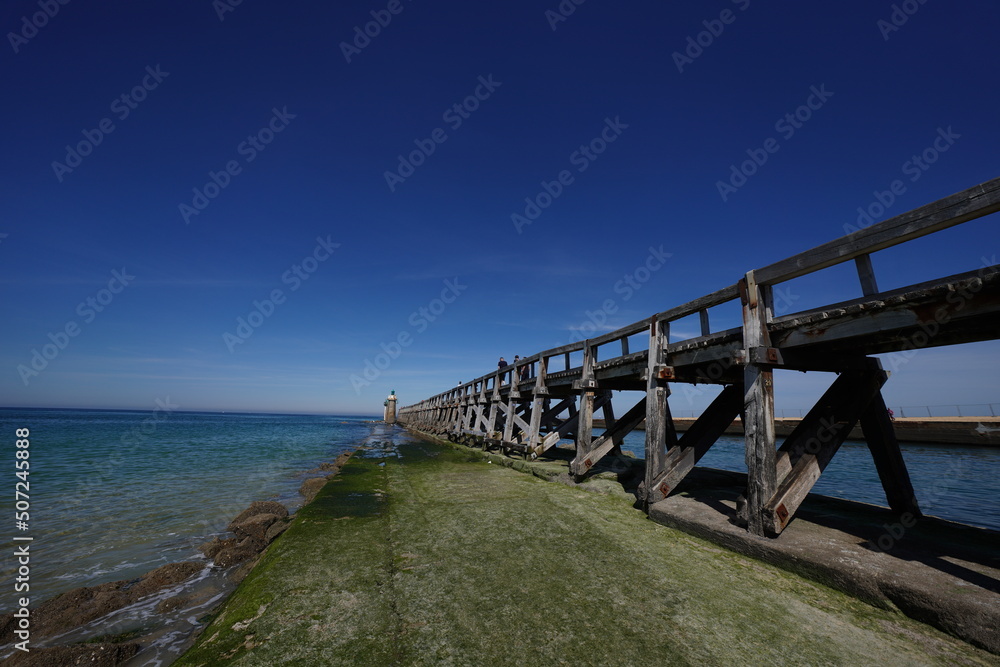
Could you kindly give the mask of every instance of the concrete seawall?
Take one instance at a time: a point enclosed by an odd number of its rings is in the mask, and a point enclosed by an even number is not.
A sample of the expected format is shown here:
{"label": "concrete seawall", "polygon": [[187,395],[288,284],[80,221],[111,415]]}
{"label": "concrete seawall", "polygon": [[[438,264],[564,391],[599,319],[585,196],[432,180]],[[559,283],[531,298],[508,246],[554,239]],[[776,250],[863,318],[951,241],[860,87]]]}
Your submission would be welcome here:
{"label": "concrete seawall", "polygon": [[[897,418],[893,423],[898,441],[902,442],[1000,447],[1000,418],[992,417],[932,417],[928,418]],[[800,420],[796,419],[775,419],[775,431],[777,436],[784,437],[790,434]],[[675,429],[680,432],[685,432],[695,420],[691,418],[674,418]],[[724,432],[729,435],[743,435],[743,424],[738,418]],[[855,426],[848,439],[857,440],[864,440],[860,427]],[[604,420],[594,419],[594,428],[605,428]],[[637,429],[644,429],[643,423]]]}

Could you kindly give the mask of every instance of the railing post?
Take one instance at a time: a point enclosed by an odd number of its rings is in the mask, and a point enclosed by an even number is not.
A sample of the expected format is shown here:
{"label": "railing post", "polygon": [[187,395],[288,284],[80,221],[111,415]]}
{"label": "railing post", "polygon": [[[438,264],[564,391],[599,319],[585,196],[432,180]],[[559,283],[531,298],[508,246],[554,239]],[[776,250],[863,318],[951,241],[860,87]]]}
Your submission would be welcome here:
{"label": "railing post", "polygon": [[576,438],[576,455],[572,465],[571,474],[578,477],[583,475],[588,471],[585,462],[592,447],[592,435],[594,402],[597,384],[594,374],[594,361],[595,348],[586,339],[583,350],[584,355],[580,381],[574,382],[574,389],[580,390],[580,402]]}
{"label": "railing post", "polygon": [[701,335],[706,336],[710,335],[711,331],[708,309],[702,309],[699,313],[700,322],[701,330]]}
{"label": "railing post", "polygon": [[856,267],[864,296],[868,296],[876,294],[879,292],[874,271],[871,260],[870,254],[865,254],[855,258]]}
{"label": "railing post", "polygon": [[456,434],[460,433],[464,419],[464,399],[465,389],[462,388],[456,392],[455,398],[454,419],[452,425],[452,432]]}
{"label": "railing post", "polygon": [[541,444],[541,424],[545,401],[549,397],[549,392],[546,386],[547,366],[548,359],[540,357],[538,363],[533,392],[533,397],[528,445],[529,458],[535,458],[539,454],[536,450]]}
{"label": "railing post", "polygon": [[669,322],[658,322],[655,316],[650,321],[647,363],[646,416],[645,451],[644,502],[647,506],[662,499],[666,495],[653,486],[665,470],[666,450],[668,443],[668,435],[673,433],[668,401],[670,391],[666,381],[665,348],[669,340]]}
{"label": "railing post", "polygon": [[463,408],[462,433],[464,435],[466,431],[470,430],[475,413],[475,383],[473,382],[465,392],[463,402],[464,406]]}
{"label": "railing post", "polygon": [[484,415],[488,401],[486,395],[486,385],[488,380],[483,378],[476,383],[480,386],[476,398],[475,415],[473,429],[475,431],[480,432],[488,418]]}
{"label": "railing post", "polygon": [[[512,444],[514,436],[514,429],[516,426],[516,422],[515,418],[517,406],[520,398],[520,393],[515,383],[509,383],[507,410],[505,417],[505,425],[503,438],[503,442]],[[502,449],[506,452],[506,448],[502,446]]]}
{"label": "railing post", "polygon": [[765,293],[756,282],[752,270],[740,283],[743,320],[744,366],[744,411],[745,454],[748,471],[746,506],[749,531],[756,535],[763,535],[765,530],[765,507],[776,491],[776,463],[774,423],[773,367],[762,365],[759,361],[771,346],[767,327],[769,316]]}
{"label": "railing post", "polygon": [[[500,412],[499,407],[500,400],[499,385],[499,373],[494,378],[494,384],[491,396],[490,403],[491,403],[487,428],[487,437],[492,437],[492,435],[497,429],[497,420]],[[484,442],[484,451],[489,446]]]}

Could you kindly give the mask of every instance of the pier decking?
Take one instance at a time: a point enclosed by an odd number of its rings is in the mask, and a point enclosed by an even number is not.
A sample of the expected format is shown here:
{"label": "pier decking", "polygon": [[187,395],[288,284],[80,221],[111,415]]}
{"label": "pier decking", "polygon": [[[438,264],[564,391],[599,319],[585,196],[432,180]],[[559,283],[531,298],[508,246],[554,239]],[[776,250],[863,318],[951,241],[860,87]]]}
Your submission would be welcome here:
{"label": "pier decking", "polygon": [[[647,507],[667,497],[739,415],[744,426],[749,481],[738,512],[751,534],[779,535],[845,439],[859,426],[872,454],[890,508],[901,516],[920,517],[920,511],[880,389],[890,376],[873,354],[990,340],[1000,336],[1000,265],[982,265],[966,272],[888,291],[879,290],[870,254],[1000,211],[1000,179],[995,179],[781,261],[745,273],[735,284],[607,334],[541,352],[400,410],[399,422],[449,439],[539,457],[563,438],[573,438],[577,450],[570,469],[580,479],[603,457],[617,450],[624,436],[645,420],[645,478],[639,493]],[[775,286],[850,260],[856,264],[861,297],[781,316],[775,312]],[[776,449],[773,383],[775,369],[830,372],[838,375],[824,395]],[[680,436],[668,404],[671,383],[718,384],[724,388],[710,405]],[[713,332],[708,309],[739,300],[743,326]],[[699,318],[702,335],[686,340],[670,341],[670,324],[691,315]],[[645,392],[642,400],[620,417],[615,416],[611,397],[614,390]],[[608,428],[601,436],[593,436],[595,412],[602,415]]]}

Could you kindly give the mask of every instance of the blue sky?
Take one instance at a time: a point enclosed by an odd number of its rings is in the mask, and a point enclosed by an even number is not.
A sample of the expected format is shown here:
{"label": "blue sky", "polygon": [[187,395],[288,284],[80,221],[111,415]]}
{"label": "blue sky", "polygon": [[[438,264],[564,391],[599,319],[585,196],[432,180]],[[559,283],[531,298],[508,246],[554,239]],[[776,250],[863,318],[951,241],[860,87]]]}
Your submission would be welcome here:
{"label": "blue sky", "polygon": [[[500,354],[509,359],[570,342],[581,327],[609,330],[733,283],[745,272],[840,236],[898,179],[902,184],[878,221],[998,176],[996,28],[1000,7],[988,0],[812,3],[714,2],[395,2],[283,3],[248,1],[59,3],[8,1],[0,14],[0,60],[5,88],[0,236],[0,406],[153,408],[158,398],[191,410],[377,413],[391,388],[408,404],[493,369]],[[891,405],[1000,403],[997,343],[926,350],[898,363],[884,394]],[[977,268],[1000,251],[995,215],[873,257],[881,288],[894,287]],[[860,294],[851,265],[785,286],[790,310]],[[806,408],[830,377],[780,373],[777,384],[778,409]],[[753,154],[763,163],[736,188],[717,185]],[[712,395],[675,390],[675,411],[699,410]],[[912,163],[938,141],[933,165]],[[548,206],[526,212],[526,198]]]}

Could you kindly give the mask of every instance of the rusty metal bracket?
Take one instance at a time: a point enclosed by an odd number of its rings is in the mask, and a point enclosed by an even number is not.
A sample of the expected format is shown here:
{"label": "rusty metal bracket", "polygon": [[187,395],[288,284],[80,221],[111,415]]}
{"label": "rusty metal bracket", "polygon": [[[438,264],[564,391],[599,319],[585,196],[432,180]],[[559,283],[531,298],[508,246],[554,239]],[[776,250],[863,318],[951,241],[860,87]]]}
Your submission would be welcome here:
{"label": "rusty metal bracket", "polygon": [[753,363],[763,365],[774,365],[781,366],[785,364],[783,356],[780,349],[772,347],[760,347],[752,349],[750,357]]}
{"label": "rusty metal bracket", "polygon": [[789,513],[787,509],[783,503],[778,505],[775,511],[776,518],[779,520],[781,528],[784,528],[788,521],[789,517]]}
{"label": "rusty metal bracket", "polygon": [[655,368],[656,378],[662,380],[671,380],[676,378],[674,367],[667,365],[657,365]]}

